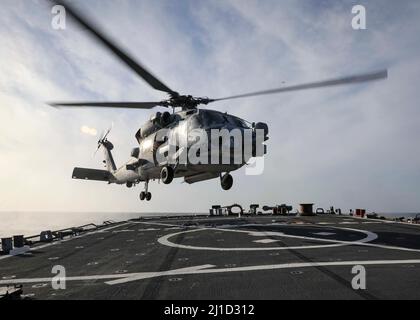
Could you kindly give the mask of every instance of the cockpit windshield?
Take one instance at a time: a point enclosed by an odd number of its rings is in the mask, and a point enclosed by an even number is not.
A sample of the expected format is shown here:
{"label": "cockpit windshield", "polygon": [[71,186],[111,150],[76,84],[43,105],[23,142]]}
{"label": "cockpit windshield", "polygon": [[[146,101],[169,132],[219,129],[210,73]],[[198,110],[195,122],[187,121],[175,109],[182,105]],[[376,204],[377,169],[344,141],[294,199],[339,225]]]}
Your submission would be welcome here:
{"label": "cockpit windshield", "polygon": [[230,122],[236,126],[243,128],[248,128],[248,126],[246,122],[244,120],[234,116],[230,115],[228,115],[228,118]]}
{"label": "cockpit windshield", "polygon": [[222,113],[217,111],[209,110],[200,110],[199,115],[198,113],[199,120],[204,127],[213,127],[219,125],[224,126],[229,125],[242,128],[248,128],[248,127],[244,120],[226,113]]}

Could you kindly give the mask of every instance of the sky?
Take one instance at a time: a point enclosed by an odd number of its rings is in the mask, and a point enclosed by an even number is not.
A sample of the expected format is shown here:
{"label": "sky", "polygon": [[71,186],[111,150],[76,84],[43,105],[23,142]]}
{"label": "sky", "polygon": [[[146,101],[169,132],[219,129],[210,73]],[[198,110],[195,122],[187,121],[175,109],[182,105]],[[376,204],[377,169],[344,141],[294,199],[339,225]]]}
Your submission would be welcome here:
{"label": "sky", "polygon": [[[239,116],[250,121],[269,123],[270,135],[264,173],[258,176],[247,176],[244,169],[234,172],[234,187],[228,192],[222,190],[218,179],[191,185],[176,180],[170,185],[154,183],[149,186],[154,198],[149,202],[140,202],[138,198],[141,186],[131,189],[121,186],[73,180],[71,174],[74,166],[101,168],[101,153],[93,157],[99,133],[113,124],[109,139],[115,144],[114,155],[117,165],[122,165],[136,145],[135,132],[156,111],[91,109],[57,110],[45,104],[49,101],[144,101],[165,99],[166,95],[151,88],[117,60],[68,18],[65,31],[51,28],[51,6],[43,0],[3,0],[0,15],[0,182],[0,210],[4,213],[20,211],[85,212],[206,212],[211,205],[240,203],[247,208],[252,202],[264,205],[287,203],[296,207],[301,202],[314,202],[316,207],[361,208],[378,212],[415,212],[420,210],[420,91],[418,85],[420,78],[420,2],[416,0],[323,1],[301,0],[213,0],[209,1],[175,0],[103,0],[71,1],[95,20],[107,33],[167,84],[178,92],[202,96],[219,97],[389,68],[389,78],[385,81],[352,86],[291,93],[216,103],[211,108]],[[353,30],[351,8],[357,4],[365,5],[367,12],[367,30]]]}

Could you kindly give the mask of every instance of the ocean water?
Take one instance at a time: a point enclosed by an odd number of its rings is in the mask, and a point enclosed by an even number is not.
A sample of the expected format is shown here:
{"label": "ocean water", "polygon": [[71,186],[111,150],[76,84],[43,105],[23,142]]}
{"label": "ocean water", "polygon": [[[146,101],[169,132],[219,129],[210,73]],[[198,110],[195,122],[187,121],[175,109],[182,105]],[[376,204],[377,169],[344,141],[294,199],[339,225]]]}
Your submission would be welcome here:
{"label": "ocean water", "polygon": [[[100,224],[108,220],[121,221],[134,218],[142,217],[161,216],[190,215],[199,214],[201,213],[114,213],[99,212],[93,213],[55,212],[0,212],[0,238],[16,235],[23,235],[27,236],[38,235],[41,231],[50,230],[57,230],[71,227],[75,227],[91,223]],[[401,217],[415,217],[417,213],[378,213],[379,216],[384,216],[388,218]]]}
{"label": "ocean water", "polygon": [[[0,212],[0,238],[5,237],[9,237],[15,235],[23,235],[27,236],[38,235],[41,231],[50,230],[57,230],[71,227],[75,227],[91,223],[100,224],[107,220],[121,221],[140,217],[157,216],[167,216],[178,215],[181,213],[114,213],[98,212],[94,213],[54,212]],[[193,215],[197,213],[183,213],[183,215]]]}

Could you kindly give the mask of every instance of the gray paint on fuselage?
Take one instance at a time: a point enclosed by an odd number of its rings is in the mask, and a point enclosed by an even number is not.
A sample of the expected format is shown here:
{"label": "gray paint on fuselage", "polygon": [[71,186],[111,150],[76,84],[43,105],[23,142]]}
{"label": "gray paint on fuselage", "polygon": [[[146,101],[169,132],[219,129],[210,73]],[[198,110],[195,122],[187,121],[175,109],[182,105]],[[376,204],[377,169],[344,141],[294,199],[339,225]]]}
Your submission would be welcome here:
{"label": "gray paint on fuselage", "polygon": [[[179,111],[172,117],[176,120],[165,128],[159,129],[138,141],[140,150],[138,159],[132,158],[125,164],[117,170],[112,173],[114,178],[112,182],[119,184],[125,184],[128,182],[137,182],[156,179],[160,179],[160,170],[168,163],[156,163],[156,149],[169,144],[167,142],[159,146],[156,141],[156,137],[160,130],[169,130],[169,141],[187,141],[187,146],[188,150],[192,145],[196,143],[196,139],[189,139],[189,132],[195,129],[201,129],[206,131],[210,140],[211,129],[226,129],[230,131],[234,129],[238,129],[242,131],[246,129],[250,129],[243,120],[234,116],[211,110]],[[241,168],[250,159],[245,159],[246,161],[241,164],[236,164],[232,165],[226,164],[199,164],[179,164],[175,173],[175,178],[190,176],[204,172],[218,173],[231,172]],[[148,162],[141,166],[134,171],[126,169],[126,165],[136,163],[140,158]],[[208,145],[210,146],[210,141],[208,141]]]}

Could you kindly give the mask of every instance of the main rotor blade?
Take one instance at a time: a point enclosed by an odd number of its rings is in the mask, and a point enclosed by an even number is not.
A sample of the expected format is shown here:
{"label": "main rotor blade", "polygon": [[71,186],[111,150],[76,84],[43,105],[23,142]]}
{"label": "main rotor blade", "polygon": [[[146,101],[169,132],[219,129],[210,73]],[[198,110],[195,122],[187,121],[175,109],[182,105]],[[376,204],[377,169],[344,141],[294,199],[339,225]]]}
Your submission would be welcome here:
{"label": "main rotor blade", "polygon": [[257,92],[250,93],[238,95],[223,98],[215,99],[209,99],[209,103],[219,101],[234,99],[249,97],[287,92],[304,90],[335,86],[353,84],[360,83],[385,79],[388,77],[388,70],[382,70],[377,72],[346,77],[335,79],[309,83],[305,84],[286,87]]}
{"label": "main rotor blade", "polygon": [[137,62],[125,52],[115,44],[115,43],[105,36],[106,35],[85,16],[79,11],[72,6],[67,3],[67,1],[61,0],[48,0],[54,4],[64,6],[66,10],[66,13],[79,23],[83,27],[90,31],[91,34],[98,40],[107,48],[115,54],[123,62],[130,68],[134,71],[150,85],[155,89],[172,94],[177,94],[167,86],[153,75],[143,66],[138,62]]}
{"label": "main rotor blade", "polygon": [[58,108],[66,107],[73,108],[95,107],[98,108],[114,108],[137,109],[151,109],[157,106],[164,106],[162,102],[102,102],[78,102],[76,103],[49,103],[49,105]]}

